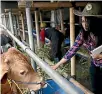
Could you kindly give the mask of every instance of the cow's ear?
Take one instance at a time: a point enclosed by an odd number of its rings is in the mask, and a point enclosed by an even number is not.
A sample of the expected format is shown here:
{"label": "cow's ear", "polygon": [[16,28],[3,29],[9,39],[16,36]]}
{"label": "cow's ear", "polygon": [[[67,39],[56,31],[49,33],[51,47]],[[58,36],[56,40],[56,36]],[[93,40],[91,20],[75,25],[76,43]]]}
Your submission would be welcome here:
{"label": "cow's ear", "polygon": [[1,83],[1,84],[5,84],[7,81],[7,75],[9,70],[7,62],[9,61],[7,60],[6,58],[2,64],[0,77]]}
{"label": "cow's ear", "polygon": [[1,84],[5,84],[7,80],[7,75],[9,70],[8,63],[9,62],[8,59],[5,59],[3,63],[1,64],[4,64],[0,66],[3,66],[1,68],[1,72],[0,76]]}
{"label": "cow's ear", "polygon": [[7,81],[7,73],[9,72],[6,71],[1,74],[3,76],[0,78],[1,80],[1,84],[5,84]]}

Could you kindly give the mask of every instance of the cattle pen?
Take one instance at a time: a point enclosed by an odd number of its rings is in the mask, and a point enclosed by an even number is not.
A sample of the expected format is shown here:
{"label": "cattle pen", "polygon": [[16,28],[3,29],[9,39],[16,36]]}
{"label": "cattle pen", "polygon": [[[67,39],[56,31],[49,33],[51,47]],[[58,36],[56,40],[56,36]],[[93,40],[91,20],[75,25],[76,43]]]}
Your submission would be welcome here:
{"label": "cattle pen", "polygon": [[[48,22],[52,24],[52,26],[55,25],[55,20],[53,17],[55,16],[54,11],[58,9],[59,9],[60,13],[60,19],[61,29],[64,33],[64,25],[62,10],[67,7],[68,8],[70,13],[68,14],[70,19],[70,46],[72,46],[74,42],[75,38],[75,18],[73,12],[75,6],[78,7],[82,7],[86,5],[87,3],[88,2],[83,2],[63,1],[46,1],[48,2],[42,1],[22,1],[16,2],[18,1],[13,1],[13,3],[10,1],[4,1],[0,3],[4,4],[4,8],[3,6],[1,16],[0,28],[4,29],[13,40],[14,48],[18,44],[23,50],[25,52],[31,57],[31,64],[35,71],[36,70],[37,72],[37,67],[35,66],[40,66],[51,78],[52,79],[59,85],[61,89],[63,89],[66,93],[63,94],[93,94],[92,92],[78,82],[74,79],[76,75],[75,72],[75,58],[74,56],[71,60],[71,76],[73,77],[68,77],[68,79],[66,79],[54,70],[45,62],[35,54],[35,43],[34,41],[35,39],[32,32],[34,27],[32,26],[33,22],[35,22],[36,38],[37,46],[39,50],[40,48],[39,27],[39,23],[40,23],[44,22],[41,14],[42,12],[51,11],[51,14],[52,20]],[[16,36],[18,35],[20,36],[21,34],[22,32],[22,40],[25,42],[21,42]],[[34,15],[35,16],[34,21],[32,21],[32,15]],[[11,5],[14,4],[16,5],[12,7]],[[27,37],[26,35],[26,30],[28,35]],[[9,7],[6,7],[7,3]],[[19,23],[19,20],[21,20],[21,23]],[[45,22],[47,22],[46,20]],[[26,25],[24,24],[26,23]],[[48,40],[47,38],[46,40]],[[61,92],[60,94],[62,94]],[[40,14],[40,17],[39,16]],[[40,22],[39,20],[40,19]],[[26,19],[26,22],[25,21]]]}

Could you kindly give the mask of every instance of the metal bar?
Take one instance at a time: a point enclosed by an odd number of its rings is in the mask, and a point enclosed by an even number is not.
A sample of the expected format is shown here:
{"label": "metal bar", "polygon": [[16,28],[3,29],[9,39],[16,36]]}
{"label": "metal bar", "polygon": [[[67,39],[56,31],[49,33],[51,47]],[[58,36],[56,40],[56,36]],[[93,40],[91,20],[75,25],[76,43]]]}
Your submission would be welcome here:
{"label": "metal bar", "polygon": [[19,21],[19,16],[17,16],[17,35],[21,36],[20,35],[20,30],[19,32],[20,28]]}
{"label": "metal bar", "polygon": [[21,42],[7,29],[6,28],[4,25],[1,25],[7,32],[17,43],[19,46],[20,44],[20,47],[24,50],[25,50],[26,53],[32,58],[33,58],[34,61],[48,74],[61,88],[68,94],[84,94],[81,90],[77,90],[74,86],[75,85],[70,84],[70,82],[61,76],[54,70],[46,63],[41,59],[32,51],[31,51],[29,47],[26,46]]}
{"label": "metal bar", "polygon": [[17,35],[17,22],[16,15],[14,15],[14,27],[15,35]]}
{"label": "metal bar", "polygon": [[54,22],[50,24],[52,26],[50,27],[55,27],[55,11],[53,9],[51,12],[51,22]]}
{"label": "metal bar", "polygon": [[36,28],[37,40],[37,47],[40,48],[40,44],[39,31],[41,30],[39,30],[38,17],[38,10],[35,10],[35,24]]}
{"label": "metal bar", "polygon": [[21,20],[23,33],[23,40],[25,40],[25,33],[24,22],[24,17],[23,19],[24,15],[25,14],[21,13]]}
{"label": "metal bar", "polygon": [[4,22],[6,28],[7,26],[6,19],[6,15],[4,13]]}
{"label": "metal bar", "polygon": [[[11,31],[13,35],[15,34],[14,31],[13,24],[11,11],[9,11],[9,15],[10,25]],[[16,44],[14,40],[13,41],[14,47],[16,47]]]}
{"label": "metal bar", "polygon": [[[33,40],[32,28],[31,17],[30,8],[26,8],[26,16],[28,29],[29,42],[31,50],[34,51],[34,40],[33,42],[34,38]],[[31,64],[35,71],[36,71],[36,64],[31,57]]]}

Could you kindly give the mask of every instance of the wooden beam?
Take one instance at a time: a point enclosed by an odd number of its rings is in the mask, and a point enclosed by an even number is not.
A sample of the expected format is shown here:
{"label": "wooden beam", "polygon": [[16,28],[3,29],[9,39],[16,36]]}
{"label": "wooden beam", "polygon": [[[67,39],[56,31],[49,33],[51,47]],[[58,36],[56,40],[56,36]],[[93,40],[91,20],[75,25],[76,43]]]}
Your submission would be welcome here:
{"label": "wooden beam", "polygon": [[[49,9],[54,8],[59,8],[64,7],[62,8],[67,7],[72,7],[72,3],[67,1],[62,1],[64,2],[33,2],[33,6],[31,7],[36,8],[49,8],[47,9],[51,8]],[[84,6],[88,3],[86,2],[75,2],[75,5],[78,6]],[[20,8],[24,7],[26,6],[20,6]]]}
{"label": "wooden beam", "polygon": [[[33,6],[31,8],[30,7],[31,11],[35,11],[36,7],[37,8],[44,11],[45,9],[45,11],[48,10],[53,10],[63,7],[64,8],[68,7],[72,7],[72,3],[67,1],[63,1],[65,2],[51,2],[53,3],[49,2],[33,2]],[[6,12],[12,11],[13,14],[15,11],[15,13],[19,11],[25,12],[25,7],[27,6],[22,5],[24,6],[18,6],[18,9],[5,9],[5,13]],[[80,6],[81,7],[86,5],[88,3],[86,2],[75,2],[75,6],[77,7]]]}
{"label": "wooden beam", "polygon": [[75,6],[76,4],[77,8],[78,6],[83,7],[89,2],[76,2]]}
{"label": "wooden beam", "polygon": [[[67,7],[72,7],[72,3],[67,1],[65,2],[52,2],[54,3],[48,2],[35,2],[33,3],[33,7],[42,8],[59,8],[64,7],[62,8]],[[88,3],[86,2],[75,2],[75,5],[78,6],[84,6]]]}
{"label": "wooden beam", "polygon": [[48,2],[41,2],[37,3],[39,2],[34,2],[33,5],[33,7],[42,8],[53,8],[66,7],[71,7],[73,5],[69,2],[66,2],[68,3],[64,2],[52,2],[54,3]]}

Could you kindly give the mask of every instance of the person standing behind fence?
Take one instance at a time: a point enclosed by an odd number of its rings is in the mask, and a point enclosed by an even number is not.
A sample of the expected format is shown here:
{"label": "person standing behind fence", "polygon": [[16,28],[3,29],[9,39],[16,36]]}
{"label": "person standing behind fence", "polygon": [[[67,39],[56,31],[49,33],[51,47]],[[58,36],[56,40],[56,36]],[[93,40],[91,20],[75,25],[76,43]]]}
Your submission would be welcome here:
{"label": "person standing behind fence", "polygon": [[[71,57],[75,55],[78,50],[82,45],[88,50],[91,57],[90,72],[92,86],[93,92],[95,94],[102,94],[102,58],[97,58],[99,57],[95,58],[95,57],[91,55],[91,51],[101,45],[102,45],[102,3],[94,2],[93,3],[89,3],[87,4],[82,12],[80,12],[76,10],[74,11],[75,15],[80,16],[82,16],[82,23],[81,21],[82,28],[80,32],[75,41],[74,45],[69,49],[65,55],[58,63],[53,66],[50,66],[54,69],[57,69],[60,65],[64,63],[70,59],[71,59]],[[102,55],[101,52],[100,55]]]}
{"label": "person standing behind fence", "polygon": [[0,38],[1,42],[0,53],[1,55],[4,51],[5,52],[12,46],[13,46],[11,38],[8,36],[6,34],[5,30],[2,30],[1,28],[0,33]]}
{"label": "person standing behind fence", "polygon": [[50,28],[44,28],[46,27],[45,24],[46,23],[42,23],[41,25],[40,38],[41,43],[44,45],[45,41],[45,37],[49,39],[50,40],[51,48],[51,54],[50,52],[51,60],[52,60],[56,62],[57,62],[61,59],[62,55],[61,49],[61,45],[64,39],[64,34],[59,31],[59,26],[57,26],[54,28],[48,27]]}

